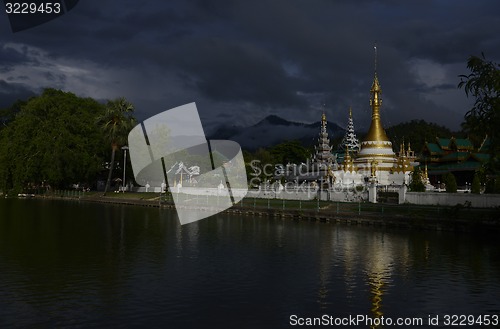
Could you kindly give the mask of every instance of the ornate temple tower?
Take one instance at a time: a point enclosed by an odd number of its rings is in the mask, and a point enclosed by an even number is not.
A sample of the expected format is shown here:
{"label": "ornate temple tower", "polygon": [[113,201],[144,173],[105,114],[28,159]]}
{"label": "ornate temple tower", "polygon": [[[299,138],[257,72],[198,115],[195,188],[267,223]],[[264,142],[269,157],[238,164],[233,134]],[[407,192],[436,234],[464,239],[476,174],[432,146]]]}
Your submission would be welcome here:
{"label": "ornate temple tower", "polygon": [[322,116],[320,133],[318,139],[318,144],[315,148],[315,153],[313,157],[313,163],[328,165],[334,163],[334,157],[331,151],[333,149],[330,145],[330,141],[328,137],[327,127],[327,121],[325,113],[323,112]]}
{"label": "ornate temple tower", "polygon": [[378,80],[376,63],[377,59],[376,46],[375,49],[375,70],[373,83],[370,91],[371,93],[370,104],[372,111],[372,118],[370,127],[367,135],[361,144],[361,149],[356,158],[355,163],[359,171],[360,170],[369,170],[372,177],[376,176],[378,172],[384,171],[387,173],[393,168],[396,160],[395,158],[395,154],[392,148],[392,144],[387,136],[382,124],[380,117],[380,110],[382,103],[381,94],[382,90]]}
{"label": "ornate temple tower", "polygon": [[349,150],[353,152],[355,154],[359,152],[360,148],[360,143],[356,135],[352,116],[352,111],[350,107],[349,110],[349,117],[347,129],[344,137],[339,147],[340,149],[345,150]]}

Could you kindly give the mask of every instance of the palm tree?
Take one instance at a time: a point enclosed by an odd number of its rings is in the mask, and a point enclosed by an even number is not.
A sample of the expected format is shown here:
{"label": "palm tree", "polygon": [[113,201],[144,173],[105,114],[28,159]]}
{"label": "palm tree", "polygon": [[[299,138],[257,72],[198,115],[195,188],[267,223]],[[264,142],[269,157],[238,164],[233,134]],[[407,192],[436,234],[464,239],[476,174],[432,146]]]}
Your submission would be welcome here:
{"label": "palm tree", "polygon": [[123,97],[114,100],[108,101],[104,114],[98,118],[98,123],[103,131],[105,138],[111,145],[112,151],[108,177],[103,195],[105,196],[110,186],[114,164],[116,151],[122,146],[126,144],[129,131],[136,125],[136,120],[133,116],[134,106]]}

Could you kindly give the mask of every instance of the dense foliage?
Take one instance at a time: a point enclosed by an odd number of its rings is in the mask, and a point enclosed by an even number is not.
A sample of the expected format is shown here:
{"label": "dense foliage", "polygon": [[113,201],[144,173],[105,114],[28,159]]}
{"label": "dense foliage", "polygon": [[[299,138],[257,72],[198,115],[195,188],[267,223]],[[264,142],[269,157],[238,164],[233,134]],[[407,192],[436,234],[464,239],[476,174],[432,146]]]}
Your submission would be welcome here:
{"label": "dense foliage", "polygon": [[422,177],[422,173],[421,168],[417,167],[412,171],[411,176],[411,178],[409,186],[409,190],[413,192],[424,192],[426,191],[426,187],[423,181]]}
{"label": "dense foliage", "polygon": [[46,89],[41,95],[33,97],[26,102],[19,101],[9,109],[3,111],[3,127],[0,131],[0,190],[7,192],[13,190],[18,192],[35,188],[66,188],[72,184],[94,184],[99,176],[108,157],[107,149],[109,142],[101,127],[95,122],[106,113],[106,106],[90,98],[81,98],[71,93],[53,89]]}
{"label": "dense foliage", "polygon": [[451,173],[447,173],[445,174],[444,174],[442,179],[445,184],[446,192],[451,193],[456,193],[457,191],[457,184],[455,176]]}
{"label": "dense foliage", "polygon": [[269,151],[273,158],[275,162],[285,165],[289,163],[298,163],[305,162],[307,158],[311,156],[311,150],[303,146],[300,142],[295,140],[296,141],[286,141],[280,144],[271,147]]}
{"label": "dense foliage", "polygon": [[436,137],[449,138],[452,136],[460,137],[460,133],[454,132],[443,126],[438,125],[434,123],[429,123],[423,120],[413,120],[408,122],[404,122],[390,127],[385,130],[393,145],[395,150],[399,152],[400,145],[404,140],[406,148],[410,142],[412,150],[417,152],[421,152],[426,142],[436,142]]}
{"label": "dense foliage", "polygon": [[247,176],[250,181],[257,182],[263,182],[274,177],[276,172],[275,165],[299,164],[305,162],[312,156],[313,150],[302,145],[300,141],[293,140],[291,141],[286,141],[268,148],[267,149],[261,148],[252,153],[253,152],[244,151],[243,153],[246,163]]}
{"label": "dense foliage", "polygon": [[491,140],[491,144],[490,151],[491,157],[487,167],[489,174],[498,175],[500,172],[500,134],[498,128],[500,125],[500,64],[485,60],[484,53],[482,57],[472,56],[468,59],[467,66],[471,72],[469,75],[461,75],[461,81],[458,86],[464,89],[467,95],[475,98],[475,102],[472,108],[467,113],[465,117],[465,121],[462,126],[464,130],[472,136],[483,136],[487,134]]}
{"label": "dense foliage", "polygon": [[471,193],[478,194],[481,192],[481,185],[480,178],[478,174],[479,173],[475,173],[472,181],[471,188]]}
{"label": "dense foliage", "polygon": [[20,112],[22,107],[26,105],[26,101],[20,100],[18,100],[8,108],[4,109],[0,109],[0,129],[7,126],[9,123],[13,121],[16,115],[16,114]]}

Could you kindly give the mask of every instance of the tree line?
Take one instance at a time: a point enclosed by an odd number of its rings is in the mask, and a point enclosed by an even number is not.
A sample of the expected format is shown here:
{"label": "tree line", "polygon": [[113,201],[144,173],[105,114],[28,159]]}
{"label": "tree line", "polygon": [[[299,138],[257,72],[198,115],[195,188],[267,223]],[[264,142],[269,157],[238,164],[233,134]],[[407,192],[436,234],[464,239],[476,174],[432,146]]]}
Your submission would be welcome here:
{"label": "tree line", "polygon": [[[0,192],[20,191],[35,187],[52,188],[66,188],[71,184],[77,183],[94,185],[97,180],[106,180],[105,194],[112,183],[112,172],[115,167],[116,154],[125,143],[129,132],[136,123],[134,115],[134,106],[124,98],[111,100],[103,104],[91,98],[81,98],[72,93],[54,89],[45,89],[40,95],[26,100],[19,100],[9,108],[0,111]],[[461,80],[457,87],[463,88],[467,95],[475,98],[474,106],[465,116],[461,136],[467,136],[477,144],[487,134],[491,141],[490,159],[478,175],[495,192],[500,192],[500,136],[498,128],[500,124],[500,66],[496,63],[486,60],[484,56],[471,56],[467,63],[470,73],[460,76]],[[245,151],[244,156],[247,162],[247,173],[253,172],[249,164],[251,160],[258,160],[262,165],[272,164],[302,163],[313,154],[313,148],[302,145],[299,141],[287,141],[277,145],[251,153]],[[394,139],[396,148],[402,137],[411,142],[413,150],[420,151],[426,140],[430,141],[436,136],[446,136],[451,132],[446,128],[420,120],[401,124],[388,128],[386,133]]]}

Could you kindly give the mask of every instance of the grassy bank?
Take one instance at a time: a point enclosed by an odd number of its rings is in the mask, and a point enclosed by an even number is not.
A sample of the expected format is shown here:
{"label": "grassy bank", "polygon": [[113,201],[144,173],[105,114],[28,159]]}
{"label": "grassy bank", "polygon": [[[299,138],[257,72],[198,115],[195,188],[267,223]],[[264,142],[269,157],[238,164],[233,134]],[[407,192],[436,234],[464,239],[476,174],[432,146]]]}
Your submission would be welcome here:
{"label": "grassy bank", "polygon": [[[336,202],[312,200],[303,201],[299,200],[263,199],[248,197],[224,212],[255,216],[268,216],[306,220],[332,222],[340,222],[428,229],[458,230],[462,231],[485,230],[500,231],[500,209],[496,208],[489,209],[475,208],[458,205],[452,207],[444,206],[424,206],[405,204],[400,205],[379,203],[375,204],[363,202]],[[82,201],[131,205],[174,208],[174,203],[171,194],[147,193],[136,193],[132,192],[120,193],[108,193],[105,197],[99,192],[79,192],[57,191],[50,194],[39,195],[35,197],[46,197],[54,199],[74,199]],[[218,204],[218,196],[197,196],[182,194],[174,196],[188,201],[194,207],[201,208],[214,206]]]}

